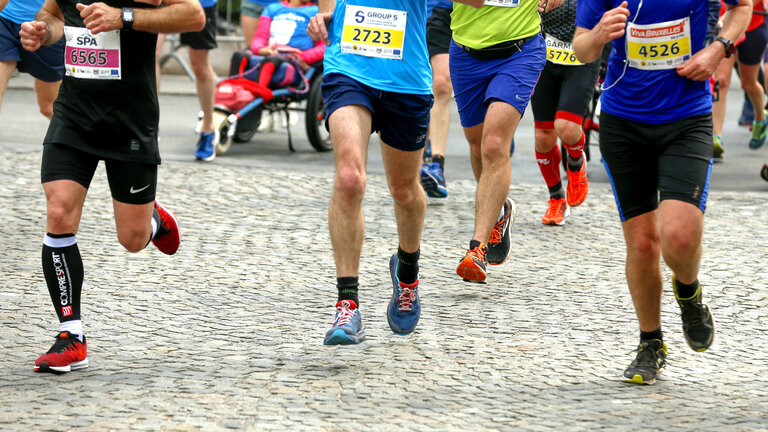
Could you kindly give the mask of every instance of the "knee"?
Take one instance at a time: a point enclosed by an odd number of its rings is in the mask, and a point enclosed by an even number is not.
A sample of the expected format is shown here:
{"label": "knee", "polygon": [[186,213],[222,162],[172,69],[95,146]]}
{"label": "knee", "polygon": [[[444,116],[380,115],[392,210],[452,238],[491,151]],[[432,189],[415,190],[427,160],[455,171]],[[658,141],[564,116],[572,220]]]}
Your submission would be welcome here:
{"label": "knee", "polygon": [[644,260],[658,260],[660,252],[660,242],[658,237],[654,235],[641,235],[643,236],[638,236],[629,244],[627,246],[635,256]]}
{"label": "knee", "polygon": [[566,143],[570,144],[574,144],[578,142],[581,138],[582,133],[582,129],[581,125],[575,122],[567,120],[561,119],[555,120],[555,129],[559,137]]}
{"label": "knee", "polygon": [[194,74],[198,80],[204,80],[213,75],[212,68],[208,62],[196,62],[192,64],[192,69]]}
{"label": "knee", "polygon": [[433,91],[435,99],[440,100],[446,100],[451,97],[452,89],[452,85],[449,74],[435,74],[434,78],[433,87]]}
{"label": "knee", "polygon": [[547,153],[554,149],[556,145],[557,136],[555,135],[555,131],[552,129],[535,129],[535,149],[540,153]]}
{"label": "knee", "polygon": [[406,182],[400,180],[390,184],[390,192],[395,203],[401,206],[407,206],[424,195],[423,190],[420,185],[416,180]]}
{"label": "knee", "polygon": [[50,120],[52,118],[53,112],[53,108],[52,104],[43,104],[45,105],[40,105],[39,108],[40,113]]}
{"label": "knee", "polygon": [[336,176],[334,188],[336,193],[338,193],[346,201],[361,201],[366,187],[366,176],[364,171],[354,166],[345,166],[343,167],[339,167]]}
{"label": "knee", "polygon": [[142,229],[138,227],[133,227],[128,229],[122,229],[118,231],[118,242],[128,251],[134,253],[138,252],[144,249],[149,242],[150,234],[146,228]]}
{"label": "knee", "polygon": [[693,230],[687,229],[679,226],[677,227],[665,227],[662,231],[662,237],[664,240],[664,246],[665,252],[671,253],[675,256],[684,256],[689,254],[696,250],[699,245],[699,241],[698,237]]}
{"label": "knee", "polygon": [[485,160],[492,161],[502,160],[509,157],[509,150],[510,142],[503,142],[501,136],[494,134],[488,134],[485,138],[482,147],[482,156],[485,164]]}
{"label": "knee", "polygon": [[47,201],[47,221],[48,228],[51,232],[56,234],[73,233],[76,231],[77,225],[77,213],[78,211],[74,203],[64,201],[52,198]]}

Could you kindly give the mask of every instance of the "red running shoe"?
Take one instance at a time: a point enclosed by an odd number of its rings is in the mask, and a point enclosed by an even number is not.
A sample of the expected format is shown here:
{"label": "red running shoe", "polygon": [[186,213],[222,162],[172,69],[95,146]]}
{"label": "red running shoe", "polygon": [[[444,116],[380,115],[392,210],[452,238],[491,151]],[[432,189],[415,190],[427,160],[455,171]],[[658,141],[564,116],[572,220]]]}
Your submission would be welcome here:
{"label": "red running shoe", "polygon": [[582,165],[579,171],[571,172],[566,163],[566,171],[568,182],[566,192],[568,206],[575,207],[583,203],[589,191],[589,183],[586,170],[586,155],[582,154]]}
{"label": "red running shoe", "polygon": [[35,363],[34,372],[64,373],[88,367],[89,363],[87,357],[87,343],[84,335],[82,343],[74,334],[67,331],[63,331],[57,336],[56,341],[48,352],[37,359]]}
{"label": "red running shoe", "polygon": [[160,216],[160,224],[155,235],[152,239],[152,243],[162,252],[169,255],[175,254],[180,244],[180,239],[178,222],[174,214],[163,207],[159,202],[155,201],[155,208]]}
{"label": "red running shoe", "polygon": [[483,243],[471,250],[467,251],[465,256],[459,264],[456,271],[459,276],[466,282],[472,282],[485,283],[486,277],[486,270],[487,262],[486,255],[487,249]]}

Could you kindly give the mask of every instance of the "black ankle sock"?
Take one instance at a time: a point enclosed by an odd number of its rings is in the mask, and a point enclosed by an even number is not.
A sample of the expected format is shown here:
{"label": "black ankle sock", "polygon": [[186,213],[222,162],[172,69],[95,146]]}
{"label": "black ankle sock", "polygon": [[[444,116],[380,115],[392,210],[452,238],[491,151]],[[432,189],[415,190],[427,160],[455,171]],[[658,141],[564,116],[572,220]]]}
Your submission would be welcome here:
{"label": "black ankle sock", "polygon": [[660,326],[659,328],[653,331],[649,332],[645,332],[641,331],[640,334],[640,340],[650,340],[657,339],[661,341],[663,341],[663,334]]}
{"label": "black ankle sock", "polygon": [[432,162],[437,162],[439,165],[441,170],[444,172],[444,169],[445,157],[441,155],[434,155],[433,153],[432,159],[431,157]]}
{"label": "black ankle sock", "polygon": [[408,284],[414,283],[418,278],[418,272],[419,270],[418,261],[420,254],[420,249],[413,253],[405,252],[398,246],[397,260],[398,258],[397,277],[401,282]]}
{"label": "black ankle sock", "polygon": [[558,182],[558,183],[548,188],[549,190],[550,199],[560,199],[565,198],[565,193],[562,186],[562,182]]}
{"label": "black ankle sock", "polygon": [[467,250],[472,250],[477,247],[481,245],[481,242],[474,239],[472,239],[469,244],[469,249]]}
{"label": "black ankle sock", "polygon": [[47,233],[42,249],[42,264],[43,272],[50,295],[60,322],[81,319],[80,310],[80,302],[84,273],[82,260],[74,233],[59,235]]}
{"label": "black ankle sock", "polygon": [[684,284],[680,282],[676,277],[675,282],[677,294],[678,298],[683,299],[687,299],[693,297],[696,293],[699,286],[699,282],[697,278],[692,284]]}
{"label": "black ankle sock", "polygon": [[358,294],[359,285],[358,281],[358,277],[337,277],[337,283],[338,297],[337,301],[346,300],[351,300],[359,305]]}
{"label": "black ankle sock", "polygon": [[567,157],[567,163],[568,167],[571,172],[575,172],[580,170],[582,166],[583,160],[583,155],[576,159],[573,159],[569,154]]}

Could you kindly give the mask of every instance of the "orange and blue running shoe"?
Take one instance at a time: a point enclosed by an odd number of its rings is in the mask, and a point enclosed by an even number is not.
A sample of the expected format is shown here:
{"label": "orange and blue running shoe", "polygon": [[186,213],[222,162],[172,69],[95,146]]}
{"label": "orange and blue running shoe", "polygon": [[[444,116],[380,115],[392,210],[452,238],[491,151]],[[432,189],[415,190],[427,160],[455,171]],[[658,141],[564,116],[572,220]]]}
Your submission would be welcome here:
{"label": "orange and blue running shoe", "polygon": [[71,371],[88,367],[89,363],[87,357],[87,343],[84,335],[82,343],[77,336],[67,331],[62,331],[57,336],[56,341],[46,354],[42,355],[35,361],[34,372],[66,373]]}
{"label": "orange and blue running shoe", "polygon": [[542,218],[542,222],[547,225],[556,225],[561,226],[565,224],[565,218],[571,213],[565,198],[551,198],[548,202],[548,207],[546,213]]}
{"label": "orange and blue running shoe", "polygon": [[155,201],[155,209],[159,215],[160,222],[155,235],[152,239],[152,243],[162,252],[169,255],[175,254],[180,244],[179,225],[175,215],[162,206],[159,202]]}
{"label": "orange and blue running shoe", "polygon": [[464,281],[469,282],[485,283],[486,277],[487,277],[486,272],[487,261],[486,256],[487,249],[485,245],[481,243],[479,246],[467,251],[465,256],[459,264],[456,271],[459,276],[463,278]]}
{"label": "orange and blue running shoe", "polygon": [[336,305],[336,310],[335,319],[332,327],[326,333],[324,341],[324,345],[336,345],[357,344],[365,339],[365,334],[362,328],[362,321],[361,314],[356,303],[352,300],[339,300]]}
{"label": "orange and blue running shoe", "polygon": [[582,151],[582,165],[580,169],[574,172],[569,169],[568,164],[566,164],[566,171],[568,182],[566,192],[568,206],[575,207],[583,203],[589,191],[589,182],[587,177],[586,164],[586,157]]}

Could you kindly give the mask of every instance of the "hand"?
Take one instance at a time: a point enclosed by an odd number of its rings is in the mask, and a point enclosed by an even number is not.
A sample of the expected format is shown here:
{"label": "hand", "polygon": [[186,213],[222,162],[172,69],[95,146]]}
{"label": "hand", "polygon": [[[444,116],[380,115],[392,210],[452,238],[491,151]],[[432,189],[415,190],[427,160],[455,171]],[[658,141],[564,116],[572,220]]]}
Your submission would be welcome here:
{"label": "hand", "polygon": [[278,54],[278,50],[273,46],[271,45],[269,46],[263,47],[259,49],[257,54],[261,56],[268,56]]}
{"label": "hand", "polygon": [[44,43],[48,34],[48,24],[43,21],[31,21],[22,23],[21,25],[19,34],[21,43],[25,50],[33,52],[39,49]]}
{"label": "hand", "polygon": [[684,63],[676,68],[678,75],[688,78],[694,81],[703,81],[709,79],[714,73],[721,59],[723,59],[725,54],[721,43],[713,43],[698,52]]}
{"label": "hand", "polygon": [[538,11],[541,12],[548,12],[560,6],[564,3],[564,0],[539,0]]}
{"label": "hand", "polygon": [[596,40],[602,45],[620,37],[624,36],[627,21],[630,14],[627,1],[623,1],[619,6],[604,13],[600,21],[594,28]]}
{"label": "hand", "polygon": [[81,3],[75,5],[80,12],[80,16],[83,18],[85,26],[93,35],[104,32],[121,29],[123,27],[122,18],[122,10],[108,6],[103,3],[99,2],[86,6]]}
{"label": "hand", "polygon": [[323,40],[326,46],[330,46],[330,41],[328,35],[327,24],[332,20],[332,12],[326,12],[324,13],[319,13],[310,19],[307,31],[308,35],[314,40],[312,41]]}

